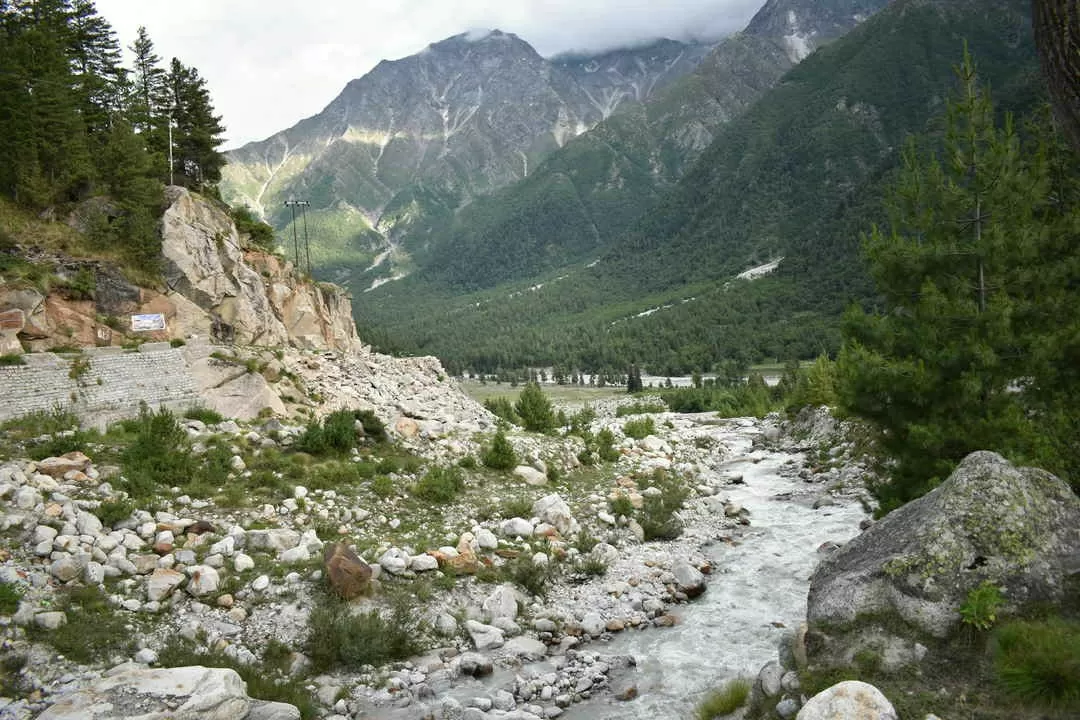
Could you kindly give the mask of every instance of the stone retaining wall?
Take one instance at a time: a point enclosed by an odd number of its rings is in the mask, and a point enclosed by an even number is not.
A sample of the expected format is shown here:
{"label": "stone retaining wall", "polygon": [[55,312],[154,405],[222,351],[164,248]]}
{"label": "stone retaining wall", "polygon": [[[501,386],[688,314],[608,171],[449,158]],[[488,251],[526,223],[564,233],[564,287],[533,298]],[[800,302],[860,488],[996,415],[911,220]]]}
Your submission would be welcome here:
{"label": "stone retaining wall", "polygon": [[36,353],[25,355],[26,365],[0,367],[0,422],[36,411],[50,411],[58,407],[72,410],[89,426],[101,426],[119,419],[136,415],[142,402],[154,409],[163,406],[176,410],[198,404],[199,397],[182,348],[172,348],[168,343],[146,343],[136,351],[125,351],[119,348],[90,348],[79,354]]}

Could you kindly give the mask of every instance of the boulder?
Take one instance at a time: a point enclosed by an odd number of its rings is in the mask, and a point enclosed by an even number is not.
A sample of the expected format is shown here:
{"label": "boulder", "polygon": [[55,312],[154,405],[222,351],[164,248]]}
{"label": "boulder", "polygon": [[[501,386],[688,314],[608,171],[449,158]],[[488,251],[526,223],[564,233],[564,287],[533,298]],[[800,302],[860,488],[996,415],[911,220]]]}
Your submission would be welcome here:
{"label": "boulder", "polygon": [[673,563],[672,570],[678,589],[691,599],[699,596],[705,591],[706,587],[704,576],[697,567],[684,560]]}
{"label": "boulder", "polygon": [[102,678],[88,687],[64,696],[40,715],[38,720],[107,720],[167,718],[174,720],[233,720],[246,717],[251,704],[244,682],[233,669],[196,666],[161,669],[153,669],[135,664],[125,664],[112,669]]}
{"label": "boulder", "polygon": [[49,457],[37,462],[37,471],[54,478],[63,478],[66,473],[73,470],[85,472],[92,460],[80,451],[73,451],[57,457]]}
{"label": "boulder", "polygon": [[216,592],[220,584],[220,576],[216,569],[208,565],[198,565],[187,568],[187,573],[190,579],[186,587],[187,592],[196,597],[201,597]]}
{"label": "boulder", "polygon": [[513,476],[519,478],[529,485],[536,486],[542,486],[547,484],[547,478],[544,473],[530,466],[520,465],[513,469]]}
{"label": "boulder", "polygon": [[368,592],[372,575],[372,571],[369,565],[362,559],[345,543],[340,542],[327,545],[324,551],[324,558],[326,575],[331,588],[343,599],[350,600],[360,596]]}
{"label": "boulder", "polygon": [[997,454],[983,451],[968,455],[944,483],[926,495],[898,509],[822,560],[812,578],[809,592],[807,649],[811,666],[847,668],[860,650],[879,654],[888,670],[919,662],[928,650],[919,641],[948,638],[962,623],[958,610],[970,592],[986,581],[1001,589],[1005,611],[1017,611],[1029,604],[1056,604],[1064,599],[1080,553],[1080,500],[1063,481],[1040,469],[1016,467]]}
{"label": "boulder", "polygon": [[518,600],[516,591],[509,585],[500,585],[483,601],[482,608],[484,616],[488,622],[492,622],[499,618],[515,619],[518,614]]}
{"label": "boulder", "polygon": [[569,535],[577,529],[577,524],[572,515],[568,504],[557,494],[550,494],[537,500],[532,507],[532,512],[535,517],[539,518],[541,522],[550,524],[564,537]]}
{"label": "boulder", "polygon": [[845,681],[832,686],[812,697],[797,714],[796,720],[845,720],[849,718],[857,718],[861,720],[898,720],[898,715],[890,702],[876,687],[860,681]]}
{"label": "boulder", "polygon": [[468,633],[473,642],[476,649],[481,650],[499,648],[504,644],[504,638],[503,631],[496,627],[486,625],[474,620],[468,620],[465,625]]}

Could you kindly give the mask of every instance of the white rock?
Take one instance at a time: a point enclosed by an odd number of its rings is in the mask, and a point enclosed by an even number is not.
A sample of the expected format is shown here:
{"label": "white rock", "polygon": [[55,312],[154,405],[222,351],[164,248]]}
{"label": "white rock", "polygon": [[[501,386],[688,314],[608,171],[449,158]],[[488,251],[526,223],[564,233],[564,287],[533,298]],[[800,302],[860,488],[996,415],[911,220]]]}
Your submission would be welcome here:
{"label": "white rock", "polygon": [[34,615],[34,623],[41,628],[48,630],[54,630],[67,623],[67,619],[65,613],[58,611],[51,611],[38,613]]}
{"label": "white rock", "polygon": [[265,591],[270,586],[270,580],[268,576],[264,574],[259,576],[252,582],[251,586],[254,591],[259,592]]}
{"label": "white rock", "polygon": [[170,595],[176,587],[180,586],[184,581],[184,575],[177,571],[159,568],[153,571],[150,575],[147,581],[147,599],[150,601],[161,601]]}
{"label": "white rock", "polygon": [[489,623],[499,618],[515,619],[518,614],[518,595],[510,585],[500,585],[483,600],[482,608],[485,619]]}
{"label": "white rock", "polygon": [[831,720],[835,718],[858,718],[868,720],[897,720],[897,713],[889,701],[876,687],[860,681],[845,681],[829,687],[811,698],[798,713],[797,720]]}
{"label": "white rock", "polygon": [[479,528],[475,534],[476,541],[479,548],[487,550],[494,550],[498,548],[498,540],[494,533],[486,528]]}
{"label": "white rock", "polygon": [[303,486],[299,485],[294,487],[293,494],[294,498],[298,499],[302,499],[307,497],[308,493],[308,489]]}
{"label": "white rock", "polygon": [[207,565],[198,565],[187,568],[187,573],[189,577],[189,581],[186,587],[187,592],[196,597],[200,597],[217,591],[220,584],[220,576],[216,569]]}
{"label": "white rock", "polygon": [[150,648],[143,648],[136,653],[134,657],[135,662],[145,665],[149,665],[158,661],[158,654]]}
{"label": "white rock", "polygon": [[519,517],[509,519],[505,520],[500,524],[499,529],[501,534],[508,537],[531,537],[533,533],[533,526],[530,521]]}
{"label": "white rock", "polygon": [[545,474],[538,470],[532,467],[524,465],[518,465],[513,471],[513,476],[519,478],[529,485],[536,486],[542,486],[547,484],[547,478]]}
{"label": "white rock", "polygon": [[254,568],[255,564],[253,559],[247,554],[241,552],[235,554],[233,561],[234,569],[237,572],[243,572]]}
{"label": "white rock", "polygon": [[496,627],[486,625],[474,620],[466,620],[466,628],[477,650],[494,649],[502,646],[505,642],[502,630]]}
{"label": "white rock", "polygon": [[220,554],[231,557],[235,550],[235,538],[232,536],[226,536],[221,540],[211,545],[209,552],[213,554]]}
{"label": "white rock", "polygon": [[96,536],[103,529],[103,525],[100,519],[90,512],[84,511],[79,513],[76,522],[76,527],[79,534],[84,535]]}
{"label": "white rock", "polygon": [[404,572],[408,569],[410,563],[410,559],[409,555],[399,548],[391,547],[378,559],[378,563],[383,569],[392,574],[400,574]]}
{"label": "white rock", "polygon": [[410,569],[417,572],[433,571],[438,569],[438,561],[433,555],[423,554],[412,557],[410,564]]}
{"label": "white rock", "polygon": [[554,526],[562,536],[567,536],[577,529],[568,504],[557,494],[551,494],[538,499],[534,504],[532,510],[533,514],[542,521]]}
{"label": "white rock", "polygon": [[230,468],[235,472],[242,472],[246,469],[246,465],[242,457],[238,455],[233,455],[230,461]]}
{"label": "white rock", "polygon": [[312,558],[307,546],[303,545],[298,545],[297,547],[291,548],[282,552],[279,557],[279,561],[285,564],[292,564],[300,562],[306,562]]}
{"label": "white rock", "polygon": [[581,626],[586,633],[593,637],[599,637],[605,630],[606,624],[598,613],[590,612],[585,614],[581,621]]}

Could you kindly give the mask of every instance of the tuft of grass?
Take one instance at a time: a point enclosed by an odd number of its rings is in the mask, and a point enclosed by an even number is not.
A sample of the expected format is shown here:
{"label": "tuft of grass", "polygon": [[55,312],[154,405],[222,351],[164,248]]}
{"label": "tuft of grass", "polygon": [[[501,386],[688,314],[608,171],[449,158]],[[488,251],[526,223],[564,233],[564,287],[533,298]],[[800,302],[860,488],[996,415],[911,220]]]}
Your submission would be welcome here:
{"label": "tuft of grass", "polygon": [[136,509],[135,503],[129,499],[103,500],[93,512],[101,521],[106,528],[112,528],[115,524],[124,520],[131,516]]}
{"label": "tuft of grass", "polygon": [[83,586],[63,590],[59,605],[67,617],[67,623],[54,630],[49,631],[38,628],[31,629],[31,637],[52,645],[56,650],[70,660],[85,664],[107,659],[117,655],[128,655],[132,652],[137,634],[134,627],[108,603],[107,597],[98,586]]}
{"label": "tuft of grass", "polygon": [[515,517],[528,518],[532,517],[532,509],[534,502],[534,498],[523,495],[504,500],[500,506],[499,512],[499,516],[503,518],[513,518]]}
{"label": "tuft of grass", "polygon": [[6,354],[4,355],[0,355],[0,366],[14,366],[25,365],[26,362],[22,354]]}
{"label": "tuft of grass", "polygon": [[1015,621],[1000,626],[994,634],[995,645],[994,664],[998,682],[1006,692],[1028,705],[1063,710],[1080,711],[1080,622],[1051,618],[1043,621]]}
{"label": "tuft of grass", "polygon": [[696,720],[709,720],[731,714],[744,705],[748,698],[751,687],[751,682],[743,677],[728,681],[722,688],[710,692],[701,702],[696,709],[695,716]]}
{"label": "tuft of grass", "polygon": [[427,472],[411,489],[412,494],[421,499],[436,503],[446,503],[455,499],[460,491],[464,488],[464,475],[461,469],[457,467],[434,467]]}
{"label": "tuft of grass", "polygon": [[22,596],[22,591],[18,585],[11,583],[0,583],[0,615],[12,615],[18,610],[18,606]]}
{"label": "tuft of grass", "polygon": [[652,417],[645,417],[626,421],[623,427],[624,434],[628,437],[639,440],[655,433],[655,425]]}
{"label": "tuft of grass", "polygon": [[540,597],[546,597],[548,586],[552,578],[553,571],[550,564],[540,564],[533,562],[531,556],[523,555],[508,563],[505,567],[505,573],[507,578],[532,595]]}
{"label": "tuft of grass", "polygon": [[184,414],[184,418],[200,421],[207,425],[213,425],[224,421],[225,418],[219,413],[209,408],[202,406],[196,406],[187,409]]}
{"label": "tuft of grass", "polygon": [[418,640],[424,628],[414,612],[401,600],[397,601],[385,616],[377,609],[355,613],[350,604],[326,595],[310,614],[307,650],[314,670],[321,673],[335,668],[356,670],[365,665],[379,666],[391,661],[405,659],[420,652],[422,648]]}

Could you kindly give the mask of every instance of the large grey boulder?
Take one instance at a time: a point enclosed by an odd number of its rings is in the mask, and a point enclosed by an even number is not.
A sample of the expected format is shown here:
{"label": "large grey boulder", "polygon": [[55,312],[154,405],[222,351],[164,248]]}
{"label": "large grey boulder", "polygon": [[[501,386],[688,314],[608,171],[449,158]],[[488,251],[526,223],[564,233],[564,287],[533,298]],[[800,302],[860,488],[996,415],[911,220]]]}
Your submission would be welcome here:
{"label": "large grey boulder", "polygon": [[1003,611],[1019,610],[1029,603],[1057,603],[1065,598],[1070,579],[1080,567],[1080,501],[1063,481],[1040,469],[1016,467],[996,453],[982,451],[970,454],[940,487],[894,511],[826,559],[813,574],[809,595],[807,645],[812,666],[850,666],[856,653],[863,650],[878,653],[888,670],[920,661],[929,646],[953,633],[962,624],[959,609],[973,589],[988,581],[1000,588],[1004,601]]}
{"label": "large grey boulder", "polygon": [[40,715],[39,720],[112,720],[126,718],[149,720],[235,720],[247,717],[252,702],[246,693],[246,686],[237,673],[230,669],[195,666],[163,669],[152,669],[128,663],[113,669],[103,678],[90,686],[63,697]]}
{"label": "large grey boulder", "polygon": [[844,681],[822,691],[809,700],[798,713],[795,720],[845,720],[857,718],[861,720],[897,720],[898,716],[891,703],[876,687],[860,681]]}

